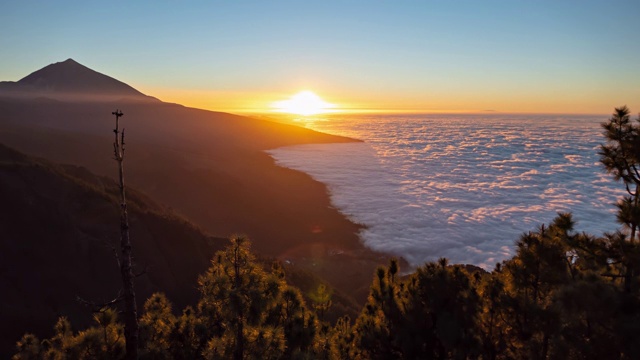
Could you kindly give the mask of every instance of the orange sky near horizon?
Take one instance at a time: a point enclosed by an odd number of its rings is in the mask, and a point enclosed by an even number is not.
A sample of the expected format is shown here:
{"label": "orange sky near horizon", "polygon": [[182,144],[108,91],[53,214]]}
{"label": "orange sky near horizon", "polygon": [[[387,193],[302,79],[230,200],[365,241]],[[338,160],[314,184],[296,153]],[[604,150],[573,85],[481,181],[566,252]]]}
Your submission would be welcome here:
{"label": "orange sky near horizon", "polygon": [[387,94],[372,94],[368,96],[361,94],[350,95],[328,89],[322,90],[301,87],[287,92],[223,91],[157,88],[141,89],[144,93],[157,97],[163,101],[181,104],[185,106],[209,110],[245,114],[276,114],[280,112],[272,107],[275,102],[286,100],[303,90],[310,90],[335,107],[331,112],[340,113],[376,112],[381,113],[483,113],[487,112],[506,113],[547,113],[570,114],[610,114],[614,107],[627,105],[634,111],[640,111],[639,104],[621,102],[616,96],[605,97],[601,94],[596,98],[589,98],[589,93],[571,92],[564,93],[550,92],[546,94],[527,93],[497,94],[489,90],[480,93],[440,94],[429,94],[400,97]]}
{"label": "orange sky near horizon", "polygon": [[628,0],[565,2],[549,0],[532,1],[466,0],[456,1],[372,2],[363,0],[310,2],[287,0],[277,1],[201,2],[188,7],[178,3],[118,2],[89,3],[75,0],[60,2],[7,2],[0,12],[0,31],[11,36],[0,36],[0,81],[15,81],[44,66],[71,58],[86,66],[124,82],[148,95],[187,106],[236,113],[273,113],[271,103],[286,100],[303,90],[310,90],[342,111],[419,112],[462,112],[610,114],[616,106],[626,105],[634,112],[640,112],[640,27],[636,26],[640,2]]}

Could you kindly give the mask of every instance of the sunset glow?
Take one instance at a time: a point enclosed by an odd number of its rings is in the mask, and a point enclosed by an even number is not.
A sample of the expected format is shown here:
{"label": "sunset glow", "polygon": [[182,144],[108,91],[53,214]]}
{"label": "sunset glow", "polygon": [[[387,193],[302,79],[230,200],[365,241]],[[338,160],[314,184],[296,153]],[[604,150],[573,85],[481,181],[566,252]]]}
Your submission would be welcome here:
{"label": "sunset glow", "polygon": [[[622,24],[633,23],[640,8],[640,2],[626,2],[623,7],[610,2],[592,2],[576,8],[570,1],[559,5],[555,1],[511,2],[497,6],[466,0],[463,6],[445,2],[412,2],[402,6],[389,2],[368,6],[350,2],[305,2],[303,6],[293,6],[288,2],[268,2],[250,1],[249,13],[244,2],[202,3],[196,9],[169,4],[153,7],[154,15],[150,17],[144,4],[122,4],[116,7],[110,2],[68,9],[52,2],[35,7],[13,1],[2,9],[2,31],[16,36],[0,38],[3,53],[11,54],[0,59],[0,81],[17,81],[44,63],[52,63],[69,57],[130,83],[135,89],[165,101],[208,110],[242,113],[313,115],[327,111],[401,113],[561,113],[608,114],[612,104],[625,104],[633,109],[640,108],[639,65],[640,47],[628,46],[638,42],[638,32],[627,26],[599,26],[614,17]],[[311,90],[337,107],[296,105],[290,96],[302,90]],[[136,49],[125,58],[112,53],[113,49]],[[25,24],[37,24],[38,28],[52,31],[23,32]],[[110,22],[98,21],[105,18],[118,18],[116,35]],[[148,35],[169,41],[149,41]],[[232,32],[234,36],[218,36],[222,32]],[[253,26],[237,27],[237,23],[249,23]]]}
{"label": "sunset glow", "polygon": [[277,111],[306,116],[330,112],[335,108],[334,104],[327,103],[314,93],[310,91],[302,91],[291,97],[290,99],[276,102],[271,105]]}
{"label": "sunset glow", "polygon": [[0,294],[0,351],[0,359],[68,358],[87,354],[100,358],[363,358],[425,359],[640,358],[640,269],[640,157],[638,149],[640,129],[640,0],[535,1],[475,0],[441,1],[264,1],[26,1],[3,1],[0,11],[0,130],[0,229],[9,236],[0,237]]}

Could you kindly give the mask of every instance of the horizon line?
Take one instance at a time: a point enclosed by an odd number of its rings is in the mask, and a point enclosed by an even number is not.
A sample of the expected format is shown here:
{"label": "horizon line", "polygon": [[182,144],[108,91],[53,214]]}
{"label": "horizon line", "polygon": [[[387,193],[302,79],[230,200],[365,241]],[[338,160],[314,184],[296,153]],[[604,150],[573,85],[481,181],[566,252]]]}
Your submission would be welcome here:
{"label": "horizon line", "polygon": [[300,115],[278,111],[259,109],[221,109],[215,110],[211,109],[211,111],[220,111],[234,113],[241,115],[243,114],[264,115],[283,117],[305,117],[309,118],[325,116],[374,114],[385,115],[405,114],[426,115],[440,114],[477,115],[574,115],[597,116],[610,116],[612,113],[580,112],[562,112],[544,111],[540,112],[524,111],[509,111],[487,110],[445,110],[423,109],[418,110],[408,109],[368,109],[364,108],[356,109],[352,108],[350,109],[337,109],[313,115]]}

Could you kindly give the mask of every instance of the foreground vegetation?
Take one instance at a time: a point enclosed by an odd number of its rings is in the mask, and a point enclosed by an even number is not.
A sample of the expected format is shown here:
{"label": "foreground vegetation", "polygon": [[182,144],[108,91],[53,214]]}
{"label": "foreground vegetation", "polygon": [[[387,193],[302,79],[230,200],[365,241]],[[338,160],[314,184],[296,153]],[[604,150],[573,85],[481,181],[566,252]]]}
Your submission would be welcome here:
{"label": "foreground vegetation", "polygon": [[[207,272],[199,278],[200,299],[197,306],[183,309],[181,315],[175,315],[168,299],[163,294],[155,294],[146,301],[140,320],[139,354],[142,359],[286,358],[307,359],[524,359],[635,359],[640,358],[640,246],[637,238],[640,221],[640,125],[630,123],[628,108],[617,108],[612,118],[603,125],[607,142],[601,149],[602,161],[607,171],[624,184],[628,195],[618,202],[618,219],[624,229],[599,237],[576,232],[571,214],[561,213],[550,223],[523,235],[516,243],[514,257],[500,263],[490,272],[447,263],[446,259],[425,264],[409,275],[401,275],[397,260],[378,269],[374,275],[368,299],[357,319],[341,318],[334,325],[324,321],[324,314],[331,305],[331,295],[322,288],[304,298],[300,291],[286,283],[282,267],[276,262],[268,268],[255,261],[247,239],[236,236],[231,239],[231,245],[215,255]],[[72,358],[110,359],[123,357],[125,350],[123,326],[114,309],[104,308],[94,314],[95,326],[76,332],[66,318],[59,318],[53,338],[42,340],[31,334],[24,335],[17,345],[16,359],[45,358],[57,359]]]}
{"label": "foreground vegetation", "polygon": [[[307,306],[300,292],[286,284],[282,270],[277,264],[267,271],[253,260],[247,241],[240,237],[233,238],[230,247],[214,256],[211,268],[198,280],[201,298],[196,308],[188,307],[178,316],[174,315],[169,301],[163,294],[155,294],[147,300],[140,320],[140,357],[149,359],[282,358],[334,359],[465,358],[499,359],[520,358],[556,358],[595,359],[640,358],[640,301],[637,275],[633,275],[630,288],[626,288],[627,257],[637,258],[640,248],[618,233],[599,238],[573,232],[573,220],[569,214],[560,214],[553,222],[523,236],[518,242],[515,257],[498,265],[490,274],[480,271],[470,273],[459,265],[448,266],[446,259],[426,264],[410,275],[401,277],[395,260],[375,274],[368,301],[357,319],[341,318],[333,327],[319,316],[330,303],[328,296],[317,298]],[[123,327],[113,309],[107,308],[95,314],[95,326],[76,333],[65,318],[58,320],[54,337],[41,341],[29,333],[19,341],[15,359],[42,358],[120,358],[124,353]]]}

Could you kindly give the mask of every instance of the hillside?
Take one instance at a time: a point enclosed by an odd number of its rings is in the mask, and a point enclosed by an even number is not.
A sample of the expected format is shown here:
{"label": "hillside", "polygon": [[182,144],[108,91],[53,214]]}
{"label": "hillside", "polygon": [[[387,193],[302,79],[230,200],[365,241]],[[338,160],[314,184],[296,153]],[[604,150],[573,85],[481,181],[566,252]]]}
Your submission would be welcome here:
{"label": "hillside", "polygon": [[[10,349],[17,338],[26,331],[48,333],[57,317],[64,314],[82,324],[89,320],[89,310],[75,300],[78,296],[98,303],[115,297],[121,287],[118,266],[112,250],[119,247],[119,221],[118,188],[111,179],[94,175],[81,167],[55,165],[44,160],[28,157],[0,144],[0,196],[3,200],[0,219],[0,290],[3,295],[0,317],[0,336],[2,349]],[[137,291],[141,302],[155,291],[164,291],[178,304],[192,304],[197,295],[195,285],[197,277],[207,268],[214,252],[226,245],[226,240],[205,235],[189,222],[158,205],[139,192],[128,188],[131,235],[135,242],[134,255],[138,273],[146,269],[146,273],[137,279]]]}
{"label": "hillside", "polygon": [[[321,133],[300,127],[223,113],[190,108],[158,101],[146,102],[123,100],[113,102],[113,97],[88,100],[81,98],[68,100],[37,96],[22,98],[0,95],[0,141],[20,151],[57,162],[82,166],[99,175],[114,177],[116,163],[111,161],[114,119],[111,114],[116,108],[125,112],[120,124],[126,129],[127,154],[125,162],[128,184],[143,191],[157,202],[168,206],[213,235],[225,238],[234,233],[244,233],[252,239],[254,249],[262,255],[291,261],[327,278],[333,285],[364,301],[372,272],[379,263],[385,263],[387,257],[364,248],[358,236],[361,226],[352,222],[331,206],[326,186],[303,173],[277,166],[264,150],[284,146],[313,143],[347,142],[356,140]],[[48,79],[59,78],[51,75],[61,62],[47,69]]]}

